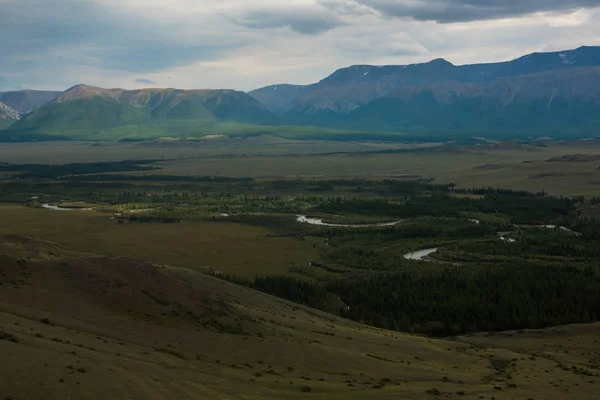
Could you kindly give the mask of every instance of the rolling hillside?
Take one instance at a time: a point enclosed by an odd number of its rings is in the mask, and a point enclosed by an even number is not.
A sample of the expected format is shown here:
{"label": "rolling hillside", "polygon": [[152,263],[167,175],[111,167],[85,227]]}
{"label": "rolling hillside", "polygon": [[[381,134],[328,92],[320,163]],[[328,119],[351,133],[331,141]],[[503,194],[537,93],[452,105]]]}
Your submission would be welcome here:
{"label": "rolling hillside", "polygon": [[253,98],[243,93],[230,90],[198,90],[150,89],[129,91],[120,89],[105,89],[83,85],[78,85],[64,92],[58,98],[27,115],[5,133],[6,136],[26,138],[31,137],[43,137],[91,139],[113,139],[168,136],[181,137],[192,136],[196,137],[203,136],[205,129],[218,129],[222,123],[255,124],[268,124],[277,121],[274,116]]}
{"label": "rolling hillside", "polygon": [[154,264],[137,259],[96,256],[53,243],[5,233],[0,236],[0,261],[2,266],[0,302],[0,385],[5,398],[72,398],[91,399],[124,398],[164,399],[169,398],[217,399],[423,399],[427,398],[468,399],[571,399],[574,391],[581,400],[597,397],[597,373],[590,367],[596,364],[598,324],[542,330],[475,335],[447,340],[432,339],[371,328],[235,285],[195,271]]}
{"label": "rolling hillside", "polygon": [[392,131],[400,129],[438,129],[451,131],[498,132],[521,132],[527,134],[543,134],[548,128],[555,132],[596,133],[595,126],[600,114],[600,47],[582,47],[575,50],[550,53],[534,53],[509,62],[456,66],[443,59],[437,59],[427,63],[401,66],[379,66],[359,65],[341,69],[316,84],[307,86],[275,85],[249,92],[287,123],[358,129]]}

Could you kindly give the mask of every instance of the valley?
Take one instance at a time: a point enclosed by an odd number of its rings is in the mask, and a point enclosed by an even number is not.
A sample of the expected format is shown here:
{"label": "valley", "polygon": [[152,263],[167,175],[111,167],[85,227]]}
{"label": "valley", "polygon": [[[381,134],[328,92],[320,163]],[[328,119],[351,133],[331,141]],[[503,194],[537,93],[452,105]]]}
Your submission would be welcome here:
{"label": "valley", "polygon": [[[596,156],[600,151],[596,141],[547,142],[536,145],[510,143],[470,146],[368,142],[305,142],[261,137],[240,141],[223,139],[192,144],[158,141],[101,144],[81,142],[8,143],[0,145],[0,352],[7,363],[2,363],[3,395],[13,397],[141,398],[376,398],[569,399],[575,391],[580,399],[594,399],[600,377],[598,243],[596,180],[600,179]],[[552,177],[546,191],[543,177]]]}
{"label": "valley", "polygon": [[600,0],[544,1],[405,0],[169,1],[0,0],[0,400],[394,400],[600,400],[600,23]]}
{"label": "valley", "polygon": [[[531,144],[510,141],[466,146],[440,142],[422,143],[363,141],[288,140],[269,136],[261,136],[245,139],[219,139],[194,142],[161,140],[130,143],[104,142],[100,143],[67,141],[34,143],[1,143],[0,148],[0,163],[21,164],[64,164],[129,160],[154,160],[156,169],[152,175],[249,177],[257,179],[301,178],[320,179],[344,178],[393,179],[435,178],[439,182],[453,182],[460,188],[493,186],[503,188],[545,192],[558,195],[591,196],[597,195],[600,172],[595,158],[600,152],[598,140],[554,141],[537,141]],[[145,175],[146,171],[130,171],[132,175]]]}

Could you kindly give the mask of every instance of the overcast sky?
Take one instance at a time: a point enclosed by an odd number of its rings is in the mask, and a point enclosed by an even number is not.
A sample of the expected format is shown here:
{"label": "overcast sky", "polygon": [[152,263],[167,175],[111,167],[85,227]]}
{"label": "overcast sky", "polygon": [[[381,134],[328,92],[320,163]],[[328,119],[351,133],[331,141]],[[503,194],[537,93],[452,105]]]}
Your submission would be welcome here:
{"label": "overcast sky", "polygon": [[407,64],[442,57],[455,64],[507,60],[530,52],[563,50],[586,45],[600,45],[600,0],[212,0],[0,0],[0,91],[27,88],[62,90],[79,83],[108,87],[136,88],[140,87],[227,88],[249,90],[275,83],[307,84],[318,81],[339,68],[355,64]]}

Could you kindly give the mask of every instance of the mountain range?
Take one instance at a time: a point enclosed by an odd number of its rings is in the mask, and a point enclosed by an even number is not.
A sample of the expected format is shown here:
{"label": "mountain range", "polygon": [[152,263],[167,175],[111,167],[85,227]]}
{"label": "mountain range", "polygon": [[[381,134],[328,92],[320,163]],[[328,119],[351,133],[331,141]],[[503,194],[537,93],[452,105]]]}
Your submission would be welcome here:
{"label": "mountain range", "polygon": [[235,132],[253,127],[253,132],[261,132],[260,126],[271,126],[269,132],[283,130],[282,126],[312,126],[350,130],[357,132],[402,132],[457,134],[507,134],[516,136],[581,135],[598,135],[597,127],[600,122],[600,47],[581,47],[574,50],[546,53],[533,53],[508,62],[456,66],[442,58],[420,64],[383,66],[357,65],[338,70],[319,82],[309,85],[272,85],[246,93],[230,90],[145,89],[141,90],[106,89],[83,85],[78,85],[64,92],[25,91],[0,93],[0,102],[4,103],[0,125],[11,126],[0,134],[1,138],[23,139],[38,138],[101,139],[146,138],[165,136],[182,137],[200,137],[207,134]]}
{"label": "mountain range", "polygon": [[[487,83],[499,79],[550,71],[563,70],[575,67],[600,66],[600,47],[582,47],[578,49],[551,53],[533,53],[508,62],[456,66],[443,59],[438,59],[422,64],[381,66],[359,65],[343,68],[315,84],[305,86],[282,84],[284,85],[271,85],[249,93],[271,110],[279,114],[285,114],[294,109],[311,106],[315,109],[329,109],[333,111],[351,111],[370,101],[383,96],[395,89],[427,85],[443,82],[455,82],[477,84]],[[336,107],[335,103],[344,98],[349,105]]]}
{"label": "mountain range", "polygon": [[286,123],[395,131],[399,129],[432,129],[492,131],[525,131],[545,129],[558,130],[593,130],[596,123],[600,121],[600,47],[581,47],[574,50],[549,53],[533,53],[508,62],[457,66],[441,58],[424,64],[381,66],[359,65],[341,69],[317,83],[305,86],[291,85],[274,85],[249,92]]}

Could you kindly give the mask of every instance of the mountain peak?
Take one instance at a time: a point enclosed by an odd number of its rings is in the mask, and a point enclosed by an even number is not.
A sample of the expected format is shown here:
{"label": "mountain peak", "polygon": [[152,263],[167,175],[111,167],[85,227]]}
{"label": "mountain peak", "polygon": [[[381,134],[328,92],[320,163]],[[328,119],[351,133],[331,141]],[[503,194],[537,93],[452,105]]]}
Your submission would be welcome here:
{"label": "mountain peak", "polygon": [[437,58],[426,64],[438,66],[444,66],[455,67],[453,66],[455,65],[448,61],[443,58]]}
{"label": "mountain peak", "polygon": [[90,88],[94,88],[94,86],[89,85],[85,84],[81,83],[83,84],[78,84],[74,85],[66,90],[64,91],[67,92],[71,90],[80,89]]}
{"label": "mountain peak", "polygon": [[111,100],[118,100],[120,93],[124,91],[120,89],[105,89],[97,87],[87,85],[83,84],[79,84],[70,88],[61,94],[55,101],[59,103],[80,99],[88,99],[94,97],[100,97]]}

